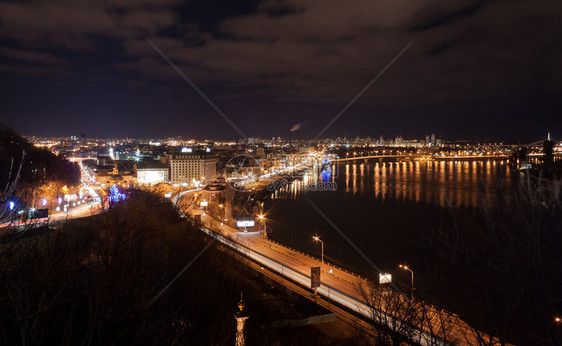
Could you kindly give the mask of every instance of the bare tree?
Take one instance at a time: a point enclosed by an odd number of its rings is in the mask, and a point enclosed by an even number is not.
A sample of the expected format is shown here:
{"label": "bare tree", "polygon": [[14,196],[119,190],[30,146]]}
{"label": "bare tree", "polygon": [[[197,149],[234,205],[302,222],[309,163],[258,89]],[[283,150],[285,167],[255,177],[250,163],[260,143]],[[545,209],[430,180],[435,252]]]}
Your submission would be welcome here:
{"label": "bare tree", "polygon": [[18,197],[17,193],[17,188],[21,173],[21,170],[23,166],[25,155],[25,151],[22,151],[22,156],[20,162],[18,166],[17,171],[14,171],[14,159],[12,156],[10,163],[10,167],[8,175],[4,189],[0,196],[0,222],[12,216],[13,212],[9,204],[12,198]]}
{"label": "bare tree", "polygon": [[[426,246],[448,266],[456,277],[456,282],[451,284],[461,287],[457,300],[468,303],[462,308],[473,326],[472,335],[482,344],[515,342],[532,343],[559,342],[553,330],[552,320],[562,305],[559,289],[562,282],[562,268],[559,263],[562,256],[562,214],[561,181],[527,177],[512,186],[497,186],[491,199],[484,201],[472,220],[459,222],[456,211],[452,212],[452,221],[449,226],[435,229],[426,240]],[[487,338],[485,333],[491,333],[499,338],[495,341]]]}
{"label": "bare tree", "polygon": [[378,344],[384,344],[399,345],[403,343],[410,343],[415,340],[418,329],[417,327],[420,323],[418,314],[412,301],[389,286],[379,285],[372,283],[359,285],[358,290],[364,301],[370,309],[373,333]]}
{"label": "bare tree", "polygon": [[396,345],[406,343],[436,345],[453,344],[465,339],[467,326],[462,322],[458,316],[446,310],[416,299],[413,300],[389,286],[370,283],[358,287],[359,292],[370,309],[374,336],[378,344],[389,344]]}

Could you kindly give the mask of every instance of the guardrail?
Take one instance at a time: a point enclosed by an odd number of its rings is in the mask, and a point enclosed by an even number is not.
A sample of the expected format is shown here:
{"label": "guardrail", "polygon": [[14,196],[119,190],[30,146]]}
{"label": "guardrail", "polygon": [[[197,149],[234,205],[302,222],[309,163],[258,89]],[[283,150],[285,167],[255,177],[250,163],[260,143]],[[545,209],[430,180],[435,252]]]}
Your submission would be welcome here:
{"label": "guardrail", "polygon": [[[338,266],[328,262],[324,259],[324,263],[333,268],[343,272],[347,274],[370,283],[374,283],[374,281],[360,275]],[[287,249],[291,251],[296,252],[300,254],[315,260],[319,260],[319,259],[306,253],[283,244],[276,241],[268,238],[268,241],[273,243],[279,246]]]}

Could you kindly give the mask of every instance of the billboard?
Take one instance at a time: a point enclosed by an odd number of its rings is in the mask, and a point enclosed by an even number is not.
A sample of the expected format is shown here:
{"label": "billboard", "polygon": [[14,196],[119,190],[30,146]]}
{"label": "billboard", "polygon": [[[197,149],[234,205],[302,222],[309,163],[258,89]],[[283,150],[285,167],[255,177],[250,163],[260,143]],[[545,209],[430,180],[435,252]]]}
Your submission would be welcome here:
{"label": "billboard", "polygon": [[154,183],[163,182],[165,181],[165,169],[161,169],[163,170],[138,170],[137,173],[137,179],[139,183],[150,184]]}
{"label": "billboard", "polygon": [[320,287],[320,282],[321,268],[319,267],[311,267],[311,288],[316,288]]}
{"label": "billboard", "polygon": [[237,221],[237,227],[253,227],[255,224],[254,220],[241,220]]}
{"label": "billboard", "polygon": [[391,274],[386,273],[383,273],[379,274],[379,284],[391,283],[392,282],[392,278]]}
{"label": "billboard", "polygon": [[28,214],[28,218],[31,219],[47,218],[48,216],[48,209],[31,209]]}

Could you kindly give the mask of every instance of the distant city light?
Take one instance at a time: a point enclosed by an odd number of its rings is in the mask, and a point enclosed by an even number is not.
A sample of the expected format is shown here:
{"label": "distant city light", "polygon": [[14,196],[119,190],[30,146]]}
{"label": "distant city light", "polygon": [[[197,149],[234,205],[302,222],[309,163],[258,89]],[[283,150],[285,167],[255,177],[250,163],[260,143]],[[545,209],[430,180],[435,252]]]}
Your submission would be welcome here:
{"label": "distant city light", "polygon": [[192,152],[192,148],[187,147],[183,147],[181,150],[182,153],[190,153]]}

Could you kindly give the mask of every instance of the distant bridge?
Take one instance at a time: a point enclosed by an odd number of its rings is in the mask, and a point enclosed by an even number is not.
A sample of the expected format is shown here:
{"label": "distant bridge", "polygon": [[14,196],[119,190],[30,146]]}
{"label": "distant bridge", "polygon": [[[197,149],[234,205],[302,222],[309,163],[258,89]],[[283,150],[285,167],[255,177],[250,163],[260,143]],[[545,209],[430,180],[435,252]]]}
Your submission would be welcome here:
{"label": "distant bridge", "polygon": [[377,155],[361,156],[349,157],[331,160],[334,162],[339,162],[356,160],[367,159],[372,159],[393,158],[420,158],[424,157],[429,158],[431,157],[427,155],[409,154],[404,154],[400,155]]}
{"label": "distant bridge", "polygon": [[[507,159],[509,156],[506,154],[475,155],[456,155],[438,156],[415,154],[404,154],[400,155],[375,155],[361,156],[349,157],[331,160],[334,162],[341,162],[357,160],[379,159],[390,158],[397,158],[402,159],[406,158],[415,159],[423,159],[444,160],[459,159],[457,160],[467,159],[471,160],[476,159]],[[536,156],[541,156],[539,155],[537,154]]]}

